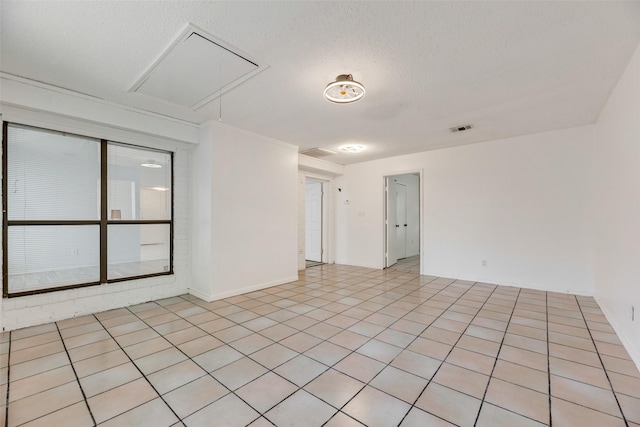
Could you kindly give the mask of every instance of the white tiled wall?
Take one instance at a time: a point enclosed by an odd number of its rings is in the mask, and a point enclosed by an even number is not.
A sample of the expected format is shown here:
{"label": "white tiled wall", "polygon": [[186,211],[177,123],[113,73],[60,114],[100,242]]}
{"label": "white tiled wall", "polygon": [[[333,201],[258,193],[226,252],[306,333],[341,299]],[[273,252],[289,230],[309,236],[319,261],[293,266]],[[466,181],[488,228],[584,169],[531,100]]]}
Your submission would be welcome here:
{"label": "white tiled wall", "polygon": [[163,276],[68,290],[1,300],[1,325],[4,331],[74,317],[182,294],[187,292],[190,275],[190,151],[187,145],[171,143],[162,144],[154,140],[149,146],[174,151],[174,274],[170,276]]}

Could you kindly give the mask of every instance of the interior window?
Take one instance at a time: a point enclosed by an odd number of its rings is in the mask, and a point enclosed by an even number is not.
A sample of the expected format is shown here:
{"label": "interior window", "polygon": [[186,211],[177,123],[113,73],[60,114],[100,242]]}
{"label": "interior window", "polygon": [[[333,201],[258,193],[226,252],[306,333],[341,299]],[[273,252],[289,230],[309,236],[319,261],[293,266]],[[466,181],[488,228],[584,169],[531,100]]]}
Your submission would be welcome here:
{"label": "interior window", "polygon": [[3,224],[3,296],[9,297],[172,273],[172,153],[4,122],[3,127],[3,207],[6,214]]}

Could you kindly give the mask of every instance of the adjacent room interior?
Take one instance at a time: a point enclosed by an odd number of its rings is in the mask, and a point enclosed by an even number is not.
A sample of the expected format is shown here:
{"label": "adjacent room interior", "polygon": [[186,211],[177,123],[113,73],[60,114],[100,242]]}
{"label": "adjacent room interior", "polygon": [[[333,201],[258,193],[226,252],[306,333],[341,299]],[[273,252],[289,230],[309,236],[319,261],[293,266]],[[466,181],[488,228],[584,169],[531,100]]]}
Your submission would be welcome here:
{"label": "adjacent room interior", "polygon": [[391,267],[420,273],[420,174],[403,174],[385,177],[385,268]]}
{"label": "adjacent room interior", "polygon": [[0,302],[0,421],[4,425],[301,426],[640,426],[640,263],[640,22],[640,2],[443,2],[211,2],[207,1],[85,2],[3,0],[0,4],[0,114],[2,124],[3,296]]}
{"label": "adjacent room interior", "polygon": [[324,182],[305,177],[305,197],[304,201],[305,211],[305,267],[310,267],[323,264],[326,259],[324,255],[324,242],[327,240],[323,233],[326,228],[325,219],[324,186]]}

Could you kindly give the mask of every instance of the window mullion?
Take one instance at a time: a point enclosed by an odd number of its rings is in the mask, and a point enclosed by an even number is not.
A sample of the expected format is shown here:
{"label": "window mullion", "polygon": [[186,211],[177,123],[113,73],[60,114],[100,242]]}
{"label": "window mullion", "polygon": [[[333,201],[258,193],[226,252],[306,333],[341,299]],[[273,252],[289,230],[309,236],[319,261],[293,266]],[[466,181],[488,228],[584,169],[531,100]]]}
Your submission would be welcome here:
{"label": "window mullion", "polygon": [[174,249],[174,210],[175,206],[174,193],[174,186],[175,182],[174,173],[174,154],[172,151],[170,155],[171,171],[171,195],[170,204],[171,202],[170,211],[170,229],[169,244],[170,248],[169,255],[169,269],[170,273],[173,273],[173,269],[174,255],[173,257]]}
{"label": "window mullion", "polygon": [[8,123],[3,121],[2,136],[2,208],[3,224],[2,237],[3,259],[2,273],[3,275],[3,297],[7,297],[9,292],[8,279],[8,210],[7,206],[8,202],[8,184],[7,180],[8,174],[7,168],[8,168],[7,154],[8,150]]}
{"label": "window mullion", "polygon": [[107,189],[108,185],[107,178],[108,164],[107,155],[108,151],[107,149],[108,145],[107,140],[102,139],[101,142],[101,153],[100,158],[101,162],[100,195],[100,273],[100,283],[107,283],[107,234],[108,206]]}

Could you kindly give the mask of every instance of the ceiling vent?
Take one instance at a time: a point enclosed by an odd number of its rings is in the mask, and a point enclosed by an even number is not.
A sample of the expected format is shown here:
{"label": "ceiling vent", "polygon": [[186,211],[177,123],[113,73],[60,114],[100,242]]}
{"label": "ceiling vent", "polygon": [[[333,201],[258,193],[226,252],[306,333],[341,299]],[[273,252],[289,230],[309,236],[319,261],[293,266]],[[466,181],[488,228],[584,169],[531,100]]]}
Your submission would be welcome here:
{"label": "ceiling vent", "polygon": [[300,154],[303,154],[312,157],[322,157],[334,154],[336,154],[336,153],[330,150],[316,147],[316,148],[309,149],[304,151],[301,151]]}
{"label": "ceiling vent", "polygon": [[190,23],[169,47],[143,74],[130,88],[129,92],[137,93],[190,108],[195,111],[267,68],[255,59],[208,34]]}
{"label": "ceiling vent", "polygon": [[471,125],[465,125],[461,126],[458,126],[449,128],[450,132],[455,133],[465,131],[472,129],[473,126]]}

